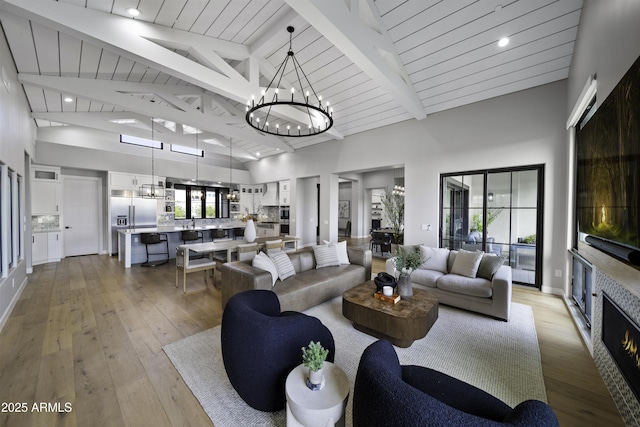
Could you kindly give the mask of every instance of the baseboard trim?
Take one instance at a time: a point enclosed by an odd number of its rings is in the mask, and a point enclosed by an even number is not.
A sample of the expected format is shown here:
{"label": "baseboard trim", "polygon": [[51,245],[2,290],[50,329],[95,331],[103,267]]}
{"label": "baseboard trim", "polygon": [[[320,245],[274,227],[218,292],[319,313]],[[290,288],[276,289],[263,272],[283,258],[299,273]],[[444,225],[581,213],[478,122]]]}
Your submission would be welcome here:
{"label": "baseboard trim", "polygon": [[0,331],[1,333],[15,306],[28,282],[28,278],[25,277],[18,290],[15,294],[6,310],[2,315],[0,319]]}

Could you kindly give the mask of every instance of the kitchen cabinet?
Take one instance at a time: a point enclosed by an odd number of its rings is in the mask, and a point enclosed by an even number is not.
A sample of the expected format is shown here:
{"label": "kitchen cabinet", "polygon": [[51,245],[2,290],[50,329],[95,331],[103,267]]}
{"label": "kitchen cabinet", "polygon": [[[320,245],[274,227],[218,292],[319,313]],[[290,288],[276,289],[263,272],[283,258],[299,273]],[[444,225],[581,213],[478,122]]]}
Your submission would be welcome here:
{"label": "kitchen cabinet", "polygon": [[47,262],[48,256],[48,233],[34,233],[32,236],[32,265],[35,265]]}
{"label": "kitchen cabinet", "polygon": [[254,211],[252,212],[257,212],[261,206],[262,205],[263,193],[263,187],[264,186],[260,185],[258,186],[254,186],[253,189],[253,207]]}
{"label": "kitchen cabinet", "polygon": [[62,235],[60,231],[45,232],[35,233],[32,236],[32,265],[36,265],[49,262],[56,262],[60,261],[62,254],[62,246],[61,241]]}
{"label": "kitchen cabinet", "polygon": [[47,257],[49,262],[55,262],[60,261],[62,253],[61,236],[61,232],[47,232]]}
{"label": "kitchen cabinet", "polygon": [[62,207],[62,187],[60,175],[60,168],[56,167],[36,165],[32,165],[31,180],[31,211],[33,215],[48,214],[59,214]]}
{"label": "kitchen cabinet", "polygon": [[290,180],[279,181],[279,205],[282,206],[289,206],[290,204]]}
{"label": "kitchen cabinet", "polygon": [[240,185],[239,201],[241,213],[245,214],[248,213],[252,214],[257,212],[262,203],[263,187],[262,185]]}
{"label": "kitchen cabinet", "polygon": [[280,228],[279,224],[275,224],[271,223],[264,224],[258,223],[256,227],[256,233],[257,237],[278,237],[280,233]]}
{"label": "kitchen cabinet", "polygon": [[115,172],[109,172],[109,184],[110,190],[115,190],[138,191],[143,184],[152,184],[156,184],[160,181],[164,182],[163,178],[157,176],[153,177],[149,175],[132,174]]}
{"label": "kitchen cabinet", "polygon": [[51,214],[59,214],[62,207],[62,184],[58,181],[47,181],[35,180],[32,182],[31,195],[32,215]]}
{"label": "kitchen cabinet", "polygon": [[32,167],[32,181],[58,182],[60,182],[60,168],[51,166],[35,165],[35,163]]}

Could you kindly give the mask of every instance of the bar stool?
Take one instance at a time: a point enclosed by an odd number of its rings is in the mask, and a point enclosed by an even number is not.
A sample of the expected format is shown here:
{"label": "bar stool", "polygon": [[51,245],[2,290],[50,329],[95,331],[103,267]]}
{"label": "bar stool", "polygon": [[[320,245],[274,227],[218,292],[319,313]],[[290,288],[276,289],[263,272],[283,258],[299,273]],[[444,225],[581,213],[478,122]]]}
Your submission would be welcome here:
{"label": "bar stool", "polygon": [[181,238],[183,242],[183,244],[194,241],[199,240],[203,243],[203,235],[200,231],[192,230],[183,230],[181,233]]}
{"label": "bar stool", "polygon": [[[166,234],[152,233],[141,233],[140,238],[142,243],[145,244],[146,258],[146,262],[140,264],[144,267],[151,267],[161,265],[167,263],[169,259],[169,252],[168,239]],[[155,245],[157,244],[164,244],[166,251],[164,252],[155,252],[149,253],[149,245]],[[161,255],[165,255],[167,257],[152,261],[148,258],[151,256]]]}
{"label": "bar stool", "polygon": [[[183,230],[181,233],[181,238],[183,242],[183,244],[187,244],[187,242],[191,242],[195,241],[200,240],[201,243],[204,243],[203,236],[203,235],[200,231],[194,230]],[[198,259],[203,257],[203,255],[199,255],[191,257],[191,259]]]}
{"label": "bar stool", "polygon": [[216,240],[214,239],[226,238],[227,236],[227,232],[223,229],[212,229],[210,232],[210,236],[212,241]]}
{"label": "bar stool", "polygon": [[245,229],[241,227],[235,227],[237,228],[233,228],[233,238],[235,239],[244,237],[244,233]]}

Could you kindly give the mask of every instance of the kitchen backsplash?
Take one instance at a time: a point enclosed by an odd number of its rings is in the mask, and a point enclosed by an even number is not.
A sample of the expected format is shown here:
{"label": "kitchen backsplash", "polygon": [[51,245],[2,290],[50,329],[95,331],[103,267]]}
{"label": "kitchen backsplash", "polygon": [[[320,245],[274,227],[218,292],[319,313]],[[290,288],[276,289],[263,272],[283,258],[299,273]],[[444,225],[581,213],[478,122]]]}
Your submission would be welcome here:
{"label": "kitchen backsplash", "polygon": [[41,231],[60,230],[59,215],[33,215],[32,218],[32,231],[36,232]]}

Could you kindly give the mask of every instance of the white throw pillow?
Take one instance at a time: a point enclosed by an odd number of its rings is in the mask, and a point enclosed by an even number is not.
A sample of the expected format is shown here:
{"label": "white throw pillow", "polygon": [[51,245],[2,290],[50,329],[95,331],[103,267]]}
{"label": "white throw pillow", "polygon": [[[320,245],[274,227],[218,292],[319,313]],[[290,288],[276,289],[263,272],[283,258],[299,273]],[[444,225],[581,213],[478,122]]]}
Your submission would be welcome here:
{"label": "white throw pillow", "polygon": [[279,277],[281,281],[283,281],[288,278],[296,274],[294,267],[287,253],[281,250],[277,250],[277,251],[270,253],[269,256],[275,265]]}
{"label": "white throw pillow", "polygon": [[252,262],[252,266],[256,268],[270,272],[272,277],[272,288],[278,278],[278,272],[275,265],[271,259],[263,252],[259,252],[254,258]]}
{"label": "white throw pillow", "polygon": [[473,252],[460,249],[457,254],[450,273],[473,278],[475,278],[481,261],[484,254],[482,251],[477,251]]}
{"label": "white throw pillow", "polygon": [[336,246],[334,245],[317,245],[313,247],[316,263],[316,267],[317,269],[330,266],[339,266],[340,262],[337,255]]}
{"label": "white throw pillow", "polygon": [[346,241],[342,241],[335,244],[337,255],[339,262],[341,265],[350,264],[350,263],[347,251],[347,243]]}
{"label": "white throw pillow", "polygon": [[418,268],[432,270],[441,272],[447,274],[447,262],[449,254],[449,249],[445,248],[434,248],[421,245],[419,247],[422,258],[426,261]]}
{"label": "white throw pillow", "polygon": [[342,265],[350,264],[347,251],[347,242],[345,241],[339,242],[335,244],[325,240],[323,240],[324,245],[332,245],[336,247],[336,251],[339,262]]}

